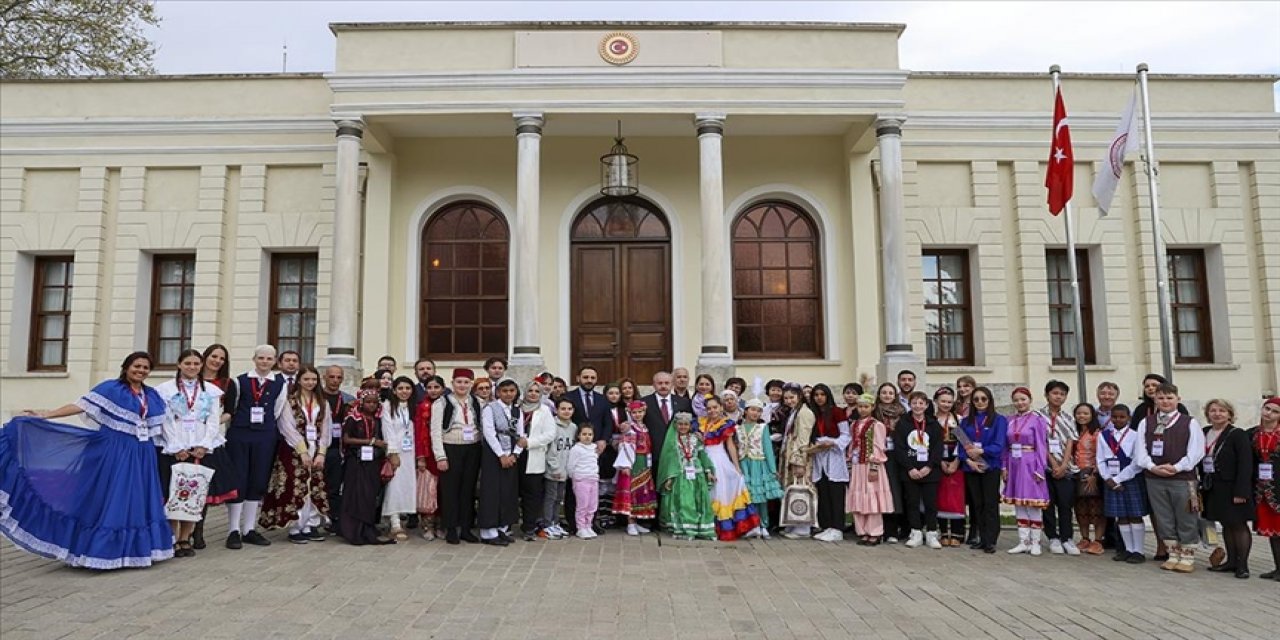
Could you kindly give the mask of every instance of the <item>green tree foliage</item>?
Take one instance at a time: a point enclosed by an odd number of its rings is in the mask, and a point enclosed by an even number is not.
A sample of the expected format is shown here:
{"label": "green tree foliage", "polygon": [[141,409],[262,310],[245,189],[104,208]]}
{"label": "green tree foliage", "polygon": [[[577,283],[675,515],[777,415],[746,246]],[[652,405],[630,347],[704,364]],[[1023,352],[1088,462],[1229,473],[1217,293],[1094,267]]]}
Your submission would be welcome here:
{"label": "green tree foliage", "polygon": [[0,77],[57,76],[88,74],[104,74],[121,75],[154,73],[153,59],[157,47],[144,36],[145,25],[159,25],[160,19],[151,0],[0,0]]}

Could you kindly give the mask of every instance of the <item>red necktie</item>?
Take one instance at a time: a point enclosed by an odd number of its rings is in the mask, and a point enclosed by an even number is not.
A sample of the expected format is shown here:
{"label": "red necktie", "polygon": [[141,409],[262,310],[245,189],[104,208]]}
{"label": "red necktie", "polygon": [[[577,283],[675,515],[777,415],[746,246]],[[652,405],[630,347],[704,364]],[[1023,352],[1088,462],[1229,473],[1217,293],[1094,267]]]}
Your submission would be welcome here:
{"label": "red necktie", "polygon": [[662,407],[661,407],[664,423],[670,421],[670,417],[669,398],[662,398]]}

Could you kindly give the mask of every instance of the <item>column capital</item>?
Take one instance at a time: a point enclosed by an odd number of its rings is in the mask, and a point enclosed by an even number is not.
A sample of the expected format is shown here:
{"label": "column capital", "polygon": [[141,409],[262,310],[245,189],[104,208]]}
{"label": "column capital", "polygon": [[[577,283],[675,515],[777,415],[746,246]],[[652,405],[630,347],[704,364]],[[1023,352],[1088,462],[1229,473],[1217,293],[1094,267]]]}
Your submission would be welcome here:
{"label": "column capital", "polygon": [[723,128],[727,117],[725,113],[721,112],[701,112],[694,115],[694,123],[699,136],[706,134],[723,135]]}
{"label": "column capital", "polygon": [[362,138],[365,127],[365,124],[362,118],[357,117],[351,117],[335,118],[336,132],[336,137],[347,137]]}
{"label": "column capital", "polygon": [[900,136],[902,127],[906,120],[906,116],[902,114],[886,114],[878,116],[874,124],[877,137],[882,137],[886,135],[896,135]]}
{"label": "column capital", "polygon": [[514,112],[513,115],[516,125],[516,134],[519,135],[529,133],[541,135],[545,120],[542,112]]}

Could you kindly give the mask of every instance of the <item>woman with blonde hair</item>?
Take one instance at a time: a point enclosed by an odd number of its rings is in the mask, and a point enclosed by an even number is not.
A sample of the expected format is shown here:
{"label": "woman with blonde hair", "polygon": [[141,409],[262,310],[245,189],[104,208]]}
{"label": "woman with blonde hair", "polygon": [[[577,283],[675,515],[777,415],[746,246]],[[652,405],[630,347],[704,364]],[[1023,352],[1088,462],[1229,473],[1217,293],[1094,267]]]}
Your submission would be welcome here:
{"label": "woman with blonde hair", "polygon": [[1206,452],[1200,463],[1200,486],[1203,520],[1221,523],[1227,558],[1223,564],[1209,567],[1211,572],[1231,572],[1239,579],[1249,578],[1248,559],[1252,543],[1248,522],[1254,518],[1253,473],[1254,462],[1250,436],[1246,431],[1235,426],[1236,413],[1233,405],[1224,399],[1211,399],[1205,405],[1205,416],[1209,425],[1204,430]]}

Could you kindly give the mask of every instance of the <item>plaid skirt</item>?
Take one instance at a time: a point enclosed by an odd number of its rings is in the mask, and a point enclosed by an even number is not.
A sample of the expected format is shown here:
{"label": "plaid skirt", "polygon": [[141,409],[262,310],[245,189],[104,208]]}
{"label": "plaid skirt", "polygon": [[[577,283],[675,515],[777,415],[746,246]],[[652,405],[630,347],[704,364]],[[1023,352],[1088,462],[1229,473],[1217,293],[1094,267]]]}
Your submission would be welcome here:
{"label": "plaid skirt", "polygon": [[1146,495],[1146,489],[1144,479],[1140,476],[1122,484],[1124,491],[1115,491],[1104,486],[1104,516],[1112,518],[1140,518],[1148,515],[1150,511]]}

